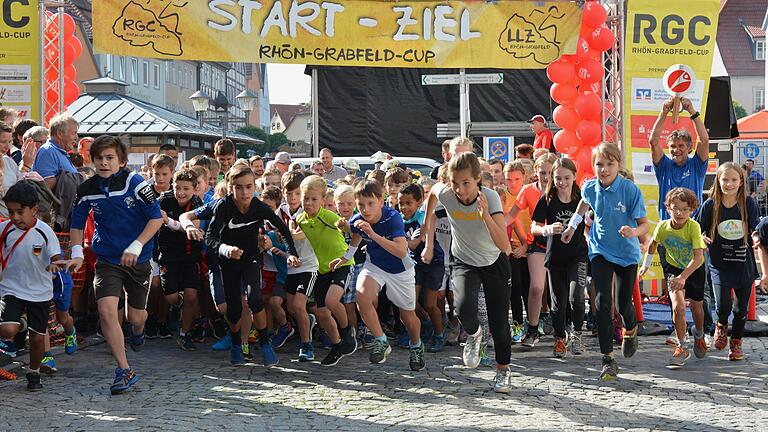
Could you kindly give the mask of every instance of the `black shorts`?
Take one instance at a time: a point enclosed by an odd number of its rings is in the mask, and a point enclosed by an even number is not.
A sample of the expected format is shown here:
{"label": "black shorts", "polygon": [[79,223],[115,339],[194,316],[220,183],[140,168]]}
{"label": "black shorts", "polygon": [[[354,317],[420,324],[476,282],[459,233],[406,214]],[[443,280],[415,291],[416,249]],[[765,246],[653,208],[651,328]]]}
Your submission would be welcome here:
{"label": "black shorts", "polygon": [[533,243],[529,245],[527,253],[529,254],[536,253],[546,253],[547,248],[546,244],[543,245],[534,241]]}
{"label": "black shorts", "polygon": [[151,266],[149,261],[137,264],[133,267],[127,267],[112,264],[104,260],[98,259],[95,266],[94,283],[94,291],[97,301],[102,298],[107,297],[112,297],[123,298],[123,291],[127,296],[129,306],[135,309],[142,310],[146,309],[148,299],[150,282]]}
{"label": "black shorts", "polygon": [[21,324],[21,316],[26,311],[28,328],[38,334],[45,335],[47,331],[48,317],[49,317],[51,300],[40,302],[34,302],[21,299],[10,295],[0,298],[0,325],[5,324]]}
{"label": "black shorts", "polygon": [[417,265],[415,268],[415,285],[419,286],[422,290],[427,289],[433,291],[439,291],[442,286],[445,273],[445,269],[442,259],[438,265]]}
{"label": "black shorts", "polygon": [[[686,281],[685,288],[685,298],[695,301],[703,301],[706,279],[705,264],[703,264],[691,274]],[[678,276],[684,271],[672,265],[667,265],[665,273],[670,276]]]}
{"label": "black shorts", "polygon": [[196,262],[183,262],[181,263],[172,263],[161,265],[160,270],[161,285],[165,295],[169,295],[177,293],[186,289],[192,289],[199,290],[201,286],[200,269],[200,263]]}
{"label": "black shorts", "polygon": [[312,298],[314,293],[316,282],[319,274],[316,272],[304,272],[292,274],[288,274],[285,281],[284,288],[286,292],[291,295],[294,295],[298,293],[302,294],[309,298]]}
{"label": "black shorts", "polygon": [[314,296],[317,307],[321,308],[325,306],[325,299],[331,285],[335,285],[341,287],[343,291],[349,283],[351,266],[337,267],[333,272],[318,275],[315,285]]}

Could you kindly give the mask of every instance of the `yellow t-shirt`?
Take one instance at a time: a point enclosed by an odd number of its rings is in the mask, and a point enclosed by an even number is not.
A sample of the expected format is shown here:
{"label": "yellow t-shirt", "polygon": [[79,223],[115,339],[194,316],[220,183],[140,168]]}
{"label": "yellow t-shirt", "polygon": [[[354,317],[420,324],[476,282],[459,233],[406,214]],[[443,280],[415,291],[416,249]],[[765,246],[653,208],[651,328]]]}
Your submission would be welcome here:
{"label": "yellow t-shirt", "polygon": [[678,229],[672,228],[672,220],[664,220],[657,225],[653,235],[653,240],[665,247],[665,257],[668,264],[680,269],[685,269],[693,258],[693,253],[694,249],[706,249],[699,223],[689,218],[686,223],[682,228]]}

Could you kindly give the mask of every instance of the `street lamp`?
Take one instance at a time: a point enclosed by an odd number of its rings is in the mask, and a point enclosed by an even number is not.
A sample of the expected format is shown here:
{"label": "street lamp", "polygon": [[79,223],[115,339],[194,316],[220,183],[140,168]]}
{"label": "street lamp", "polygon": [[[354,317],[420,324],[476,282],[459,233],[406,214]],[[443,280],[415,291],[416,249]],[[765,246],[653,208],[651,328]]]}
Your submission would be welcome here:
{"label": "street lamp", "polygon": [[198,115],[200,123],[200,127],[203,127],[204,113],[208,110],[210,98],[206,93],[201,90],[198,90],[188,98],[192,100],[192,103],[195,111]]}
{"label": "street lamp", "polygon": [[[222,127],[222,136],[226,139],[229,119],[228,110],[231,105],[227,97],[222,91],[218,91],[213,101],[203,90],[199,90],[193,94],[189,98],[192,102],[194,109],[198,115],[200,120],[200,127],[203,127],[204,116],[205,112],[209,111],[210,105],[214,107],[213,111],[220,115],[220,123]],[[249,113],[254,110],[258,102],[258,96],[248,89],[246,89],[236,96],[239,107],[246,113],[244,118],[246,127],[249,123]]]}
{"label": "street lamp", "polygon": [[245,126],[249,126],[249,115],[251,111],[255,109],[258,101],[258,96],[246,88],[246,89],[236,96],[236,99],[240,107],[245,113]]}

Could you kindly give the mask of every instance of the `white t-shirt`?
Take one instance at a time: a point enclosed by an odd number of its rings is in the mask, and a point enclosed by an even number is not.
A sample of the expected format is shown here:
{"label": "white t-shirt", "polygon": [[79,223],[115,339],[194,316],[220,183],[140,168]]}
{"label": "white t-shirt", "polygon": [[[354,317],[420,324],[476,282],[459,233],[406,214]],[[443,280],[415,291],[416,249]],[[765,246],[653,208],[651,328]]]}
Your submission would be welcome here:
{"label": "white t-shirt", "polygon": [[[3,259],[9,259],[0,279],[0,296],[11,295],[23,300],[34,302],[41,302],[51,300],[53,296],[53,289],[52,274],[45,269],[50,263],[52,257],[61,253],[60,245],[57,237],[53,230],[46,224],[38,220],[9,257],[9,253],[18,239],[25,233],[11,224],[1,245],[3,252]],[[2,233],[11,222],[5,221],[0,223],[0,233]]]}
{"label": "white t-shirt", "polygon": [[[318,260],[314,252],[308,239],[298,240],[294,239],[294,244],[299,256],[301,263],[300,267],[288,267],[287,274],[296,274],[306,272],[317,272],[319,268]],[[283,219],[286,224],[290,229],[289,222],[290,220],[294,220],[304,211],[301,207],[293,214],[290,213],[289,207],[286,203],[282,203],[277,212],[279,216]]]}

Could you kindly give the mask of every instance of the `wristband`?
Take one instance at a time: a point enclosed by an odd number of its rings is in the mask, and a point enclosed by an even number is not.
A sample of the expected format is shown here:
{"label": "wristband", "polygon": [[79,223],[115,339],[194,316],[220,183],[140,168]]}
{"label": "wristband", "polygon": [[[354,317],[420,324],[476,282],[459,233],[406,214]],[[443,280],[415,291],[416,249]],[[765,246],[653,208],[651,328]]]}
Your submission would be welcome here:
{"label": "wristband", "polygon": [[73,245],[71,248],[70,254],[70,258],[73,259],[84,259],[83,246],[79,245]]}
{"label": "wristband", "polygon": [[183,229],[186,230],[190,228],[196,228],[194,224],[191,220],[182,220],[184,221],[180,221],[180,224]]}
{"label": "wristband", "polygon": [[345,253],[342,258],[346,261],[349,261],[353,259],[358,247],[357,247],[350,245]]}
{"label": "wristband", "polygon": [[689,119],[694,120],[700,116],[700,112],[696,111],[698,112],[696,112],[689,117],[691,118]]}
{"label": "wristband", "polygon": [[583,221],[583,216],[578,213],[574,213],[571,218],[568,224],[568,227],[574,229],[574,230],[578,228],[579,224]]}
{"label": "wristband", "polygon": [[233,246],[227,245],[225,244],[221,244],[219,248],[219,254],[224,257],[226,258],[230,258],[231,253],[234,251],[235,247]]}
{"label": "wristband", "polygon": [[542,227],[543,234],[544,237],[549,237],[553,235],[553,227],[550,225],[546,225]]}
{"label": "wristband", "polygon": [[143,248],[143,244],[137,240],[135,240],[125,249],[124,253],[126,253],[138,256],[141,254]]}
{"label": "wristband", "polygon": [[181,231],[182,227],[181,223],[173,219],[169,218],[168,222],[166,225],[168,228],[174,231]]}
{"label": "wristband", "polygon": [[643,266],[646,269],[650,268],[653,259],[653,255],[649,253],[649,254],[646,255]]}

